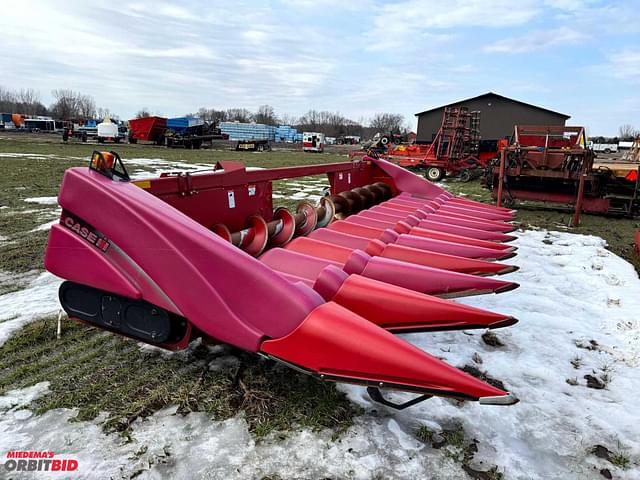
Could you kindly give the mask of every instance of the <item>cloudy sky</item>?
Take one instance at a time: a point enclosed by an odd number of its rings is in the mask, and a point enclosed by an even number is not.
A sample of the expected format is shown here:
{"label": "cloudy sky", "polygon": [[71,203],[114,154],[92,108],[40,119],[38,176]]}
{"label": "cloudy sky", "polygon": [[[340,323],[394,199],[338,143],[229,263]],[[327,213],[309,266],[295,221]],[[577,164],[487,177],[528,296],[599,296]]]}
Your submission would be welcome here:
{"label": "cloudy sky", "polygon": [[69,88],[93,95],[98,105],[129,119],[141,107],[169,116],[195,111],[202,106],[217,108],[244,107],[254,111],[260,104],[272,104],[278,113],[300,115],[310,109],[338,111],[358,121],[381,111],[402,113],[415,127],[415,112],[490,91],[572,115],[570,123],[587,125],[591,134],[615,134],[621,124],[629,123],[640,128],[640,23],[637,17],[640,1],[502,0],[409,0],[385,2],[376,0],[295,0],[206,2],[116,1],[3,1],[0,16],[0,86],[8,88],[36,88],[45,104],[51,103],[51,89]]}

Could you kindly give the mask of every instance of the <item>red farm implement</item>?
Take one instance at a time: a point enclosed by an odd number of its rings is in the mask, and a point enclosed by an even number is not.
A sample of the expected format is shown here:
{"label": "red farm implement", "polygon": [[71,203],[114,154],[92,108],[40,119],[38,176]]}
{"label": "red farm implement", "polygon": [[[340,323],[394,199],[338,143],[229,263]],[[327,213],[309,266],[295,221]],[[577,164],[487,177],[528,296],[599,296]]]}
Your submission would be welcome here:
{"label": "red farm implement", "polygon": [[[482,163],[480,159],[479,147],[480,143],[480,111],[470,111],[465,107],[445,107],[441,126],[430,144],[395,145],[391,142],[383,142],[388,137],[383,137],[374,150],[379,156],[405,168],[424,173],[425,177],[431,181],[438,181],[446,175],[460,175],[462,179],[466,181],[480,176]],[[364,154],[361,152],[354,152],[352,157]]]}
{"label": "red farm implement", "polygon": [[165,141],[165,134],[167,123],[167,119],[163,117],[152,116],[141,118],[129,120],[129,143],[136,143],[139,141],[152,142],[158,145],[163,145]]}
{"label": "red farm implement", "polygon": [[[515,271],[516,267],[500,262],[515,255],[515,248],[505,243],[513,239],[512,211],[456,197],[412,173],[386,161],[367,157],[353,162],[251,170],[236,162],[221,162],[202,172],[166,174],[143,180],[131,181],[119,156],[113,152],[94,152],[90,168],[71,168],[65,174],[58,199],[62,208],[61,223],[52,227],[45,257],[45,268],[66,280],[60,288],[60,303],[71,318],[169,350],[184,349],[195,337],[205,337],[246,349],[318,378],[366,386],[373,400],[400,409],[436,395],[495,405],[513,404],[518,400],[510,393],[464,373],[400,339],[393,333],[504,327],[517,323],[512,316],[465,306],[445,297],[506,292],[519,285],[494,276]],[[331,191],[315,205],[303,200],[294,212],[273,206],[272,181],[325,174]],[[415,392],[420,396],[400,405],[389,401],[380,393],[385,389]]]}
{"label": "red farm implement", "polygon": [[574,225],[578,224],[580,212],[629,215],[637,215],[640,205],[638,201],[638,163],[620,162],[599,162],[592,150],[586,147],[584,127],[566,126],[516,126],[514,130],[513,143],[501,149],[500,159],[493,162],[487,167],[484,183],[498,200],[499,204],[516,200],[526,200],[571,205],[575,208]]}

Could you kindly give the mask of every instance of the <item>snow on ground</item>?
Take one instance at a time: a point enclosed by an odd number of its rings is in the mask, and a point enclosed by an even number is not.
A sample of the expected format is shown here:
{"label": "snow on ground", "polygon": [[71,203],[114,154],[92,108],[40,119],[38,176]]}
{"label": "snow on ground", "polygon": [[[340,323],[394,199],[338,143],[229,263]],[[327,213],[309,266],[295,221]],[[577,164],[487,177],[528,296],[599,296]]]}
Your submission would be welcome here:
{"label": "snow on ground", "polygon": [[[46,231],[50,230],[52,226],[60,222],[59,218],[54,219],[38,226],[31,230],[31,232],[40,231]],[[58,216],[60,212],[59,212],[55,215]]]}
{"label": "snow on ground", "polygon": [[57,205],[57,199],[56,195],[51,197],[37,197],[25,198],[24,200],[25,202],[42,204],[45,205]]}
{"label": "snow on ground", "polygon": [[315,195],[304,192],[300,192],[296,193],[292,194],[294,195],[287,196],[284,198],[295,200],[300,200],[319,201],[322,197],[322,195]]}
{"label": "snow on ground", "polygon": [[[130,169],[130,176],[132,180],[146,179],[156,177],[163,173],[173,173],[181,171],[191,172],[206,171],[211,172],[214,165],[213,163],[206,164],[202,163],[198,164],[175,161],[171,161],[157,158],[153,159],[141,158],[126,158],[125,165]],[[246,171],[262,170],[262,167],[246,167]],[[133,170],[129,166],[140,166],[148,168]]]}
{"label": "snow on ground", "polygon": [[54,158],[58,157],[54,154],[47,154],[25,153],[0,153],[0,158],[26,158],[31,159],[33,158],[38,159]]}
{"label": "snow on ground", "polygon": [[0,346],[4,343],[15,331],[31,320],[54,314],[60,310],[57,293],[61,280],[48,272],[37,274],[30,274],[27,278],[14,276],[0,275],[0,281],[26,281],[26,287],[22,290],[0,295]]}
{"label": "snow on ground", "polygon": [[[637,315],[640,310],[640,282],[634,269],[629,263],[604,249],[605,241],[596,237],[554,232],[530,231],[520,234],[518,255],[514,260],[522,269],[508,277],[522,285],[515,291],[501,295],[481,296],[465,299],[464,303],[485,309],[509,313],[520,319],[520,323],[510,328],[494,332],[507,345],[500,349],[483,344],[479,332],[406,335],[407,340],[457,366],[475,363],[471,360],[475,353],[480,355],[483,364],[477,366],[502,382],[522,400],[518,405],[506,408],[488,408],[469,402],[460,407],[443,400],[428,402],[394,415],[399,424],[408,430],[417,422],[434,422],[443,425],[455,418],[462,422],[466,432],[485,446],[484,463],[500,465],[508,478],[591,478],[594,465],[607,466],[587,452],[592,446],[600,444],[619,449],[637,462],[640,458],[639,414],[635,404],[640,385],[640,326]],[[606,389],[599,390],[586,387],[585,375],[611,379]],[[352,399],[366,406],[360,389],[345,387]],[[640,470],[614,473],[614,478],[640,478]],[[578,383],[573,387],[567,381]]]}
{"label": "snow on ground", "polygon": [[[158,176],[163,173],[168,173],[181,171],[192,172],[202,170],[212,170],[212,164],[198,164],[175,161],[171,161],[158,158],[128,158],[124,160],[126,167],[131,171],[130,175],[132,180],[144,179]],[[144,167],[147,169],[141,169],[133,170],[131,166]]]}
{"label": "snow on ground", "polygon": [[[447,455],[415,439],[415,430],[423,424],[435,432],[461,423],[468,441],[476,438],[478,449],[472,464],[477,468],[497,465],[507,479],[575,479],[600,478],[599,469],[608,468],[616,479],[640,479],[640,440],[636,400],[640,385],[640,281],[631,265],[604,249],[604,241],[596,237],[544,231],[527,231],[520,234],[518,256],[513,260],[522,268],[508,277],[522,286],[506,294],[471,297],[462,301],[473,306],[509,313],[521,320],[516,326],[494,331],[506,346],[493,348],[481,342],[481,331],[450,332],[406,335],[405,339],[457,366],[473,363],[473,357],[482,362],[476,366],[501,381],[522,400],[516,406],[504,407],[455,402],[436,398],[399,412],[371,403],[362,387],[339,386],[367,411],[343,437],[332,442],[330,432],[295,431],[283,439],[275,435],[257,444],[250,436],[242,416],[216,423],[200,412],[181,417],[171,407],[133,424],[132,442],[126,443],[116,435],[103,435],[99,418],[91,422],[67,422],[76,413],[72,410],[55,410],[38,417],[13,405],[26,405],[35,395],[46,393],[46,386],[31,387],[0,398],[0,453],[10,449],[49,450],[80,461],[79,478],[126,478],[139,471],[139,478],[257,478],[278,473],[282,478],[425,478],[454,479],[467,478],[460,465]],[[0,296],[0,312],[9,307],[24,315],[24,308],[31,308],[30,316],[56,310],[55,279],[43,273],[26,291]],[[632,467],[623,471],[589,452],[598,443],[630,458]],[[590,374],[607,380],[606,389],[587,388],[584,376]]]}

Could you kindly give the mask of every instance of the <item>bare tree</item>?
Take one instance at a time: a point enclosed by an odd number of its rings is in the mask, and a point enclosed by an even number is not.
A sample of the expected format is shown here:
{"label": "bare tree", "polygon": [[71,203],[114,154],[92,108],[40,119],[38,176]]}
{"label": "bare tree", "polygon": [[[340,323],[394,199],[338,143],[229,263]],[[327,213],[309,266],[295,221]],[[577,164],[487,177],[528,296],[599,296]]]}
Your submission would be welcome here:
{"label": "bare tree", "polygon": [[96,105],[93,97],[88,95],[78,94],[78,113],[81,118],[96,118]]}
{"label": "bare tree", "polygon": [[54,104],[50,108],[51,112],[58,117],[63,119],[78,118],[92,118],[96,116],[96,107],[93,97],[67,89],[57,89],[52,91],[52,95],[55,100]]}
{"label": "bare tree", "polygon": [[256,123],[264,124],[269,125],[277,125],[279,122],[273,107],[269,105],[261,105],[253,116]]}
{"label": "bare tree", "polygon": [[321,132],[329,136],[356,135],[362,135],[363,129],[361,124],[345,117],[338,112],[310,110],[299,118],[296,126],[301,130]]}
{"label": "bare tree", "polygon": [[631,125],[629,124],[625,124],[619,127],[619,136],[621,140],[626,141],[634,140],[636,137],[640,136],[640,132]]}
{"label": "bare tree", "polygon": [[196,114],[192,114],[192,115],[212,124],[217,125],[227,119],[227,113],[223,110],[210,109],[205,107],[201,107]]}
{"label": "bare tree", "polygon": [[135,118],[137,119],[144,118],[152,116],[151,115],[150,111],[145,107],[144,107],[138,111]]}
{"label": "bare tree", "polygon": [[382,133],[400,133],[403,131],[404,123],[404,118],[402,114],[381,113],[377,113],[372,119],[370,123],[370,127]]}
{"label": "bare tree", "polygon": [[47,109],[41,102],[39,92],[32,89],[22,89],[18,91],[13,91],[0,87],[0,111],[10,113],[20,113],[30,115],[47,115],[48,113]]}
{"label": "bare tree", "polygon": [[103,119],[107,117],[112,118],[113,118],[109,109],[101,107],[97,109],[97,118]]}
{"label": "bare tree", "polygon": [[294,125],[296,124],[298,120],[295,116],[287,114],[282,114],[280,117],[280,124],[289,126]]}
{"label": "bare tree", "polygon": [[77,116],[78,106],[77,97],[73,91],[65,89],[52,90],[52,96],[54,97],[55,101],[50,110],[58,117],[64,119],[72,118]]}
{"label": "bare tree", "polygon": [[253,120],[253,114],[248,110],[244,108],[231,108],[226,111],[227,117],[227,121],[236,121],[240,122],[245,123],[249,122]]}

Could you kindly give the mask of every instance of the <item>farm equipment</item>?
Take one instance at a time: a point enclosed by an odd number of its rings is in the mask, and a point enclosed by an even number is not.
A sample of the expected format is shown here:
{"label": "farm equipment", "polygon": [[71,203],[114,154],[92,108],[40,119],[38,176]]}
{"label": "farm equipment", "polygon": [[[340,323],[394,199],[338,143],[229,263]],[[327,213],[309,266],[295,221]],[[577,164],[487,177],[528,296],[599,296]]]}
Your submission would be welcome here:
{"label": "farm equipment", "polygon": [[574,225],[578,224],[580,212],[619,214],[632,216],[638,214],[640,204],[638,200],[638,173],[640,164],[631,162],[597,161],[594,152],[586,145],[584,128],[572,126],[516,126],[514,130],[513,143],[502,148],[499,159],[487,166],[483,182],[500,204],[504,201],[525,200],[575,205]]}
{"label": "farm equipment", "polygon": [[98,130],[96,125],[78,125],[74,123],[69,123],[71,124],[63,129],[62,136],[63,141],[66,142],[70,139],[75,139],[86,143],[89,139],[98,137]]}
{"label": "farm equipment", "polygon": [[256,151],[260,152],[265,151],[271,151],[271,144],[269,140],[263,139],[257,140],[241,140],[236,143],[235,150],[238,151]]}
{"label": "farm equipment", "polygon": [[634,163],[640,163],[640,136],[633,141],[630,149],[623,155],[622,160],[627,162]]}
{"label": "farm equipment", "polygon": [[158,145],[165,145],[170,148],[179,147],[190,149],[199,149],[206,142],[210,142],[215,139],[224,139],[225,135],[221,134],[215,124],[210,124],[193,117],[179,117],[167,119],[162,117],[146,117],[142,118],[129,120],[130,131],[129,138],[129,143],[136,143],[140,140],[152,142]]}
{"label": "farm equipment", "polygon": [[[517,402],[515,395],[462,372],[397,337],[392,333],[504,327],[517,323],[512,316],[469,307],[442,297],[505,292],[518,287],[516,283],[491,276],[512,272],[518,267],[496,262],[515,256],[515,248],[504,242],[511,240],[513,211],[456,197],[412,173],[386,161],[368,157],[353,162],[248,170],[239,162],[224,161],[201,173],[171,173],[132,182],[121,159],[115,152],[94,152],[89,168],[71,168],[65,173],[58,199],[62,209],[60,223],[52,227],[45,256],[45,268],[65,280],[59,291],[60,303],[71,318],[169,350],[183,350],[195,337],[208,337],[255,353],[321,379],[367,386],[371,399],[394,408],[404,408],[436,395],[500,406]],[[303,200],[294,212],[281,207],[273,210],[272,181],[326,173],[332,192],[315,205]],[[394,403],[382,395],[385,390],[411,391],[420,395],[404,403]]]}
{"label": "farm equipment", "polygon": [[[479,130],[480,114],[479,110],[470,112],[466,107],[445,107],[441,126],[431,144],[425,145],[419,144],[405,145],[395,143],[392,136],[381,136],[372,147],[374,152],[381,157],[401,166],[415,171],[424,172],[425,177],[431,181],[438,181],[446,175],[460,175],[464,181],[468,181],[481,175],[481,163],[479,157],[480,135]],[[366,152],[352,152],[351,157],[363,156]]]}
{"label": "farm equipment", "polygon": [[104,121],[97,125],[97,139],[98,143],[109,142],[120,143],[121,139],[126,138],[126,135],[123,135],[120,130],[118,125],[110,121],[110,119],[105,119]]}
{"label": "farm equipment", "polygon": [[140,118],[129,120],[129,143],[138,143],[138,141],[151,142],[157,145],[163,145],[167,119],[162,117],[154,116]]}
{"label": "farm equipment", "polygon": [[196,118],[190,117],[179,117],[177,118],[171,118],[167,120],[167,128],[165,132],[165,142],[167,147],[183,147],[189,149],[199,149],[204,143],[209,142],[215,139],[225,139],[229,137],[222,134],[219,128],[213,123],[208,123]]}

